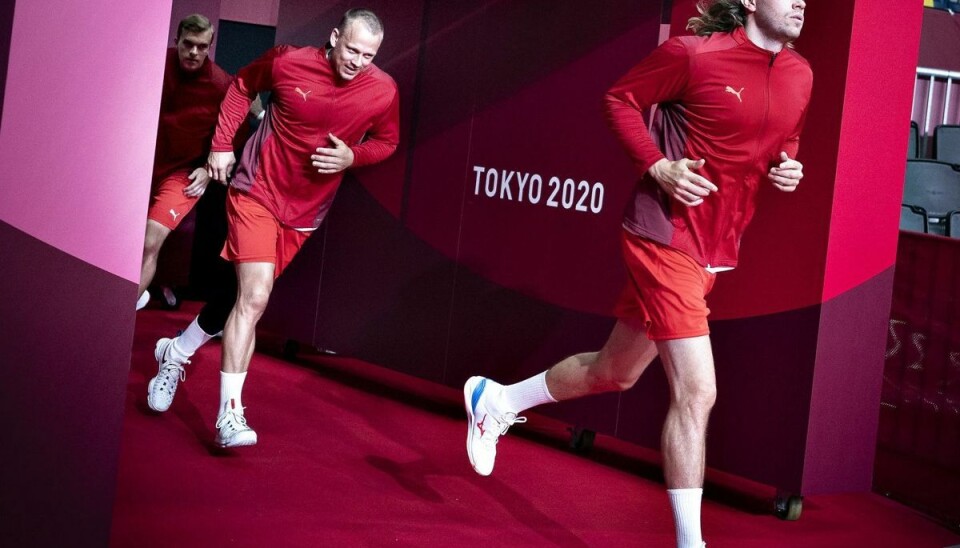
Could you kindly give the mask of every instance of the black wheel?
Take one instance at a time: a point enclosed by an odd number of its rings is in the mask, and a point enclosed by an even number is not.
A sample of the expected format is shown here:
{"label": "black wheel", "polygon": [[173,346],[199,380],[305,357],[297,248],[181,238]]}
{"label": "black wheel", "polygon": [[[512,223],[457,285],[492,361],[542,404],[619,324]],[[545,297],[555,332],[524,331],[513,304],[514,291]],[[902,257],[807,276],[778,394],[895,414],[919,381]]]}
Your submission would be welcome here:
{"label": "black wheel", "polygon": [[574,427],[567,428],[571,435],[569,443],[570,449],[579,454],[585,454],[590,452],[594,444],[596,434],[594,431],[574,426]]}
{"label": "black wheel", "polygon": [[286,360],[291,361],[295,360],[300,350],[300,345],[297,341],[293,340],[286,340],[283,344],[281,352],[282,357]]}
{"label": "black wheel", "polygon": [[802,496],[784,492],[778,492],[774,501],[774,514],[781,519],[788,521],[795,521],[799,519],[802,511]]}

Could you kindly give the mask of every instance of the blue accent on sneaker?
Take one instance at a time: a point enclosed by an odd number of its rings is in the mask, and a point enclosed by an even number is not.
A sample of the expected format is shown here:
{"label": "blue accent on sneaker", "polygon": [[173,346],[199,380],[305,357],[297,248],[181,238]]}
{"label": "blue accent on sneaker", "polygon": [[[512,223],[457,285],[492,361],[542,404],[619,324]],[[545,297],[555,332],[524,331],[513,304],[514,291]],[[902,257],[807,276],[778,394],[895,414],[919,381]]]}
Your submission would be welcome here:
{"label": "blue accent on sneaker", "polygon": [[479,400],[484,390],[487,379],[483,378],[474,390],[472,395],[471,402],[472,411],[476,412],[476,407]]}

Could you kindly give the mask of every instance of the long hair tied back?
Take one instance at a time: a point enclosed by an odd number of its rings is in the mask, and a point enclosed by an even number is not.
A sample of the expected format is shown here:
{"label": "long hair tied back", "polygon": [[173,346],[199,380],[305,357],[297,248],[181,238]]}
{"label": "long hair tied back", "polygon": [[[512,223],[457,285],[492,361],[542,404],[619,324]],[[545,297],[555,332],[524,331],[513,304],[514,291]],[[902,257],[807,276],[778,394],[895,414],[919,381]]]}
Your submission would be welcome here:
{"label": "long hair tied back", "polygon": [[706,36],[718,32],[731,32],[736,28],[745,25],[747,13],[740,0],[699,0],[697,8],[701,16],[690,18],[686,28],[698,36]]}

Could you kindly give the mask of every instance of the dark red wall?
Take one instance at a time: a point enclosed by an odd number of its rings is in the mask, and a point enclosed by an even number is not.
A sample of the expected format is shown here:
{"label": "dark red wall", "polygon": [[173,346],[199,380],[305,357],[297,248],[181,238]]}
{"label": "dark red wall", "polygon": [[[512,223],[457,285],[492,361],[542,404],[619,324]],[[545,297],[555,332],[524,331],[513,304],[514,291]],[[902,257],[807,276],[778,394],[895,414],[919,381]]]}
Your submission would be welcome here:
{"label": "dark red wall", "polygon": [[923,17],[923,35],[920,43],[918,65],[922,67],[953,71],[960,71],[960,15],[945,10],[933,9],[925,9]]}
{"label": "dark red wall", "polygon": [[[661,8],[631,1],[591,6],[589,19],[575,2],[459,3],[423,1],[420,9],[398,14],[389,2],[372,6],[386,13],[387,39],[378,62],[402,83],[405,141],[400,152],[382,166],[349,174],[323,232],[314,237],[280,283],[264,324],[303,341],[456,386],[477,372],[508,382],[536,373],[567,354],[599,348],[613,323],[609,313],[624,276],[616,244],[622,210],[636,176],[604,124],[598,107],[605,88],[657,45]],[[869,489],[893,258],[905,139],[877,139],[899,133],[908,118],[921,7],[890,20],[887,5],[863,1],[808,7],[806,28],[796,47],[813,65],[814,92],[799,158],[806,166],[801,190],[791,195],[765,189],[756,219],[745,237],[741,268],[721,275],[711,303],[720,398],[711,426],[709,464],[793,491],[807,493]],[[567,421],[657,447],[667,388],[657,366],[630,393],[566,403],[541,409]],[[603,185],[605,201],[595,214],[517,200],[517,174]],[[325,39],[325,31],[304,32],[333,25],[339,12],[303,3],[282,6],[277,38]],[[513,171],[511,190],[485,193],[489,168],[498,169],[498,180]],[[674,1],[674,32],[692,15],[692,1]],[[284,29],[294,14],[312,24]],[[391,16],[402,18],[401,28],[391,27]],[[884,74],[884,86],[876,87],[876,74]]]}

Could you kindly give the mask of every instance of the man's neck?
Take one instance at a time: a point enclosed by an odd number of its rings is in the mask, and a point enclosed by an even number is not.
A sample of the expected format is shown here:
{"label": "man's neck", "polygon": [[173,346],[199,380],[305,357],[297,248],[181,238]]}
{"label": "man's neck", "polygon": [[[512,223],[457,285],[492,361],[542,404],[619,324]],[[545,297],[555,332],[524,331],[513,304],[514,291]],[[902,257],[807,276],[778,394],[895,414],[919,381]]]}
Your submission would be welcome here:
{"label": "man's neck", "polygon": [[772,53],[777,54],[785,47],[786,43],[779,39],[770,37],[755,24],[752,19],[748,19],[744,26],[745,32],[749,40],[755,45]]}

